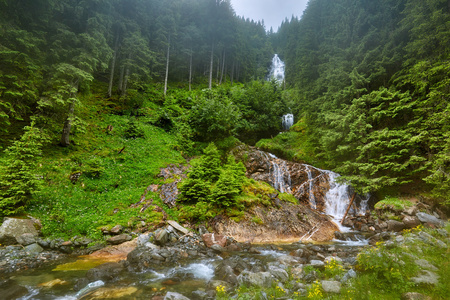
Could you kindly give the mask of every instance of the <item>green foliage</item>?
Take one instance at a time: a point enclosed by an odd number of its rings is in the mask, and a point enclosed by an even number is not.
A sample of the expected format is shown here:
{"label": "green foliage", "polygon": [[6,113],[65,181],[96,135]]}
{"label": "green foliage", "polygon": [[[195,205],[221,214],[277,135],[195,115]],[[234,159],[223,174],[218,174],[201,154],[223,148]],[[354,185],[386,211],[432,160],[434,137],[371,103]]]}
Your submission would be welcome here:
{"label": "green foliage", "polygon": [[131,122],[130,120],[126,129],[125,128],[124,137],[127,139],[131,139],[140,138],[144,137],[144,132],[140,127],[139,129],[139,125],[136,120],[131,120]]}
{"label": "green foliage", "polygon": [[413,284],[407,280],[417,269],[410,256],[404,254],[402,250],[398,248],[388,249],[383,245],[378,245],[378,247],[365,250],[358,255],[358,265],[361,271],[370,272],[375,279],[373,283],[377,288],[388,291],[399,292],[406,292]]}
{"label": "green foliage", "polygon": [[241,116],[239,109],[228,97],[223,90],[204,90],[199,99],[197,99],[191,109],[189,117],[192,129],[194,130],[194,138],[198,140],[207,142],[220,140],[235,134],[239,120]]}
{"label": "green foliage", "polygon": [[191,161],[192,169],[188,174],[188,178],[181,183],[179,187],[180,196],[179,201],[187,203],[194,204],[201,202],[201,206],[204,207],[204,203],[211,203],[219,207],[230,207],[238,205],[237,198],[242,192],[242,185],[245,180],[245,166],[240,162],[237,164],[233,156],[228,156],[227,161],[223,164],[221,163],[220,154],[215,144],[211,143],[204,150],[204,155],[197,160]]}
{"label": "green foliage", "polygon": [[2,160],[0,171],[0,216],[6,216],[19,214],[24,212],[25,206],[29,203],[33,196],[42,186],[42,182],[41,175],[38,174],[39,166],[42,154],[42,145],[46,142],[46,138],[39,129],[32,125],[25,128],[25,132],[19,140],[14,141],[12,145],[8,147],[5,151],[6,156]]}

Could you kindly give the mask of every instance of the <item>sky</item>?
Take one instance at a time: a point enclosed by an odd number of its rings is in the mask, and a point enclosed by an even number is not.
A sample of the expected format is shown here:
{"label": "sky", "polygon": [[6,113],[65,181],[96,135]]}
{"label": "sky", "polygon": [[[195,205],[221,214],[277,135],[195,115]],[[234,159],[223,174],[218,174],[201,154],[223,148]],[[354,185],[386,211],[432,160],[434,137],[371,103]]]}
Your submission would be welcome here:
{"label": "sky", "polygon": [[291,20],[292,15],[300,17],[306,7],[308,0],[231,0],[231,3],[237,15],[252,19],[256,21],[260,20],[264,20],[265,25],[267,32],[272,27],[275,32],[286,17]]}

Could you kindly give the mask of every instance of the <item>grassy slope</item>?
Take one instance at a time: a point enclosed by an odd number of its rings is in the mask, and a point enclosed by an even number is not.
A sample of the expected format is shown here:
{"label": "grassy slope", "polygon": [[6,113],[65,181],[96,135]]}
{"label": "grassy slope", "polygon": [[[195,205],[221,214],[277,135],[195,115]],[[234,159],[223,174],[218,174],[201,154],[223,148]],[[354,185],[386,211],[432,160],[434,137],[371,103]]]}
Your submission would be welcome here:
{"label": "grassy slope", "polygon": [[[137,123],[144,132],[144,138],[124,139],[124,133],[132,117],[114,115],[105,110],[105,104],[92,96],[85,99],[85,104],[81,109],[82,118],[86,121],[86,132],[76,134],[73,138],[74,143],[68,149],[54,145],[44,150],[43,174],[46,183],[44,188],[35,198],[30,207],[30,213],[40,219],[43,224],[43,234],[67,238],[82,234],[96,238],[100,238],[101,233],[98,228],[105,225],[112,226],[118,224],[131,227],[142,220],[149,224],[158,223],[162,216],[160,213],[149,210],[139,214],[139,208],[130,208],[130,205],[139,201],[141,196],[149,185],[158,182],[159,169],[170,163],[185,162],[180,153],[174,150],[175,137],[157,127],[141,122]],[[147,199],[152,198],[155,204],[162,205],[157,193],[149,192]],[[78,172],[83,173],[75,185],[70,181],[69,176]],[[114,126],[111,132],[106,129],[108,125]],[[125,148],[119,155],[120,149]]]}

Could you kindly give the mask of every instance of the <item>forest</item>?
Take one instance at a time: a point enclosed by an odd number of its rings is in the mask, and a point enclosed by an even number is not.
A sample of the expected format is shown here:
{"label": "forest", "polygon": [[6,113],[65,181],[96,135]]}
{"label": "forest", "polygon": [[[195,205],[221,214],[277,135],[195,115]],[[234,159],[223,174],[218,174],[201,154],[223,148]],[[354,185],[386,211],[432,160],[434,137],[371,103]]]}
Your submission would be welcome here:
{"label": "forest", "polygon": [[[373,193],[378,196],[407,194],[424,196],[446,206],[450,200],[450,3],[446,0],[310,0],[301,18],[286,19],[277,31],[266,29],[263,22],[241,18],[236,15],[229,0],[26,0],[22,1],[0,0],[0,135],[2,147],[0,181],[0,215],[34,214],[43,219],[45,233],[66,235],[85,234],[95,236],[99,226],[120,221],[126,223],[135,212],[131,210],[112,216],[111,207],[124,207],[136,202],[163,166],[205,153],[198,177],[192,174],[189,183],[207,176],[209,154],[214,158],[216,171],[222,168],[225,175],[210,182],[221,207],[226,207],[243,190],[238,184],[243,172],[223,154],[231,147],[241,142],[268,150],[283,158],[304,162],[338,172],[360,193]],[[283,84],[267,79],[272,57],[276,52],[286,64],[286,78]],[[281,116],[290,112],[294,113],[296,124],[282,135]],[[194,197],[204,186],[187,188],[187,198]],[[215,158],[218,152],[222,154],[222,167]],[[181,217],[180,212],[172,212],[174,218]]]}

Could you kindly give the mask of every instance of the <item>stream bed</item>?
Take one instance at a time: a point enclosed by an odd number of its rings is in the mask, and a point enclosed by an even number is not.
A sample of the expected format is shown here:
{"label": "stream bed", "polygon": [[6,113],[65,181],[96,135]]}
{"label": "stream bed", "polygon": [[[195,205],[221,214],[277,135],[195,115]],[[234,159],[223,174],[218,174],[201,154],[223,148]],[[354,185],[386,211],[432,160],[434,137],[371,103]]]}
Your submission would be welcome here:
{"label": "stream bed", "polygon": [[[71,257],[57,264],[23,272],[14,275],[9,278],[10,283],[28,291],[16,299],[150,299],[157,296],[162,296],[169,292],[175,292],[183,295],[191,299],[203,299],[198,295],[209,295],[213,294],[218,284],[223,283],[232,294],[237,282],[225,282],[220,275],[224,266],[231,265],[235,273],[256,272],[270,272],[274,278],[278,279],[275,270],[294,268],[300,269],[310,265],[319,264],[315,266],[321,268],[321,263],[332,258],[342,261],[342,265],[349,270],[356,264],[356,256],[367,244],[367,240],[357,234],[353,234],[351,238],[318,244],[314,243],[298,243],[274,245],[251,245],[248,249],[241,251],[216,253],[208,249],[194,258],[189,256],[173,262],[149,266],[137,271],[126,261],[105,264],[105,260],[86,257]],[[92,276],[92,269],[109,264],[123,265],[123,268],[101,279]]]}

